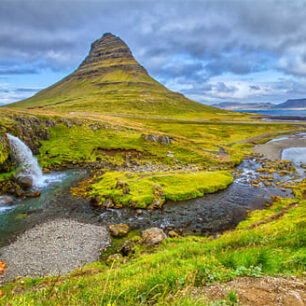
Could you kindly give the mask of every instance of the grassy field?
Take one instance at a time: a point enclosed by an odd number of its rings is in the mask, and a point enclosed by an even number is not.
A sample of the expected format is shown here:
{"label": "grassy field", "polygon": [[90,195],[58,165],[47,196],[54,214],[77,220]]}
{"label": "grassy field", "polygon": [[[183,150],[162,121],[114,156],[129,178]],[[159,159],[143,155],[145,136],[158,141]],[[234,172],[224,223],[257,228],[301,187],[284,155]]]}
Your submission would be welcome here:
{"label": "grassy field", "polygon": [[[241,222],[236,230],[224,234],[219,238],[214,240],[210,238],[192,237],[167,239],[156,249],[148,248],[141,245],[136,246],[134,255],[131,255],[125,263],[122,259],[109,266],[103,261],[94,263],[73,272],[69,276],[37,279],[22,279],[3,288],[4,294],[0,300],[2,304],[11,303],[15,305],[25,304],[46,305],[90,305],[131,305],[142,304],[179,305],[207,305],[204,299],[199,300],[191,295],[192,289],[196,287],[202,287],[217,282],[226,282],[237,277],[246,276],[261,277],[265,275],[291,275],[302,276],[305,269],[306,252],[305,247],[305,228],[306,206],[305,196],[306,180],[295,189],[296,198],[292,199],[277,199],[269,210],[255,211],[251,214],[248,220]],[[230,300],[222,304],[231,305]]]}

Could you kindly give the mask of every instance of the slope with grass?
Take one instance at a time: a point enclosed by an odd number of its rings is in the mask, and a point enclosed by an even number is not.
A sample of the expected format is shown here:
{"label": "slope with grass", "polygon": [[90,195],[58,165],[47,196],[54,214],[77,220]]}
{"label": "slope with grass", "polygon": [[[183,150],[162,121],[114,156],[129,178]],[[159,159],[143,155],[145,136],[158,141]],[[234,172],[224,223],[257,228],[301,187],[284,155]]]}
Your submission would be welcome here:
{"label": "slope with grass", "polygon": [[[306,180],[294,188],[295,198],[291,199],[285,199],[277,198],[269,210],[253,212],[248,220],[242,222],[236,230],[224,234],[219,238],[214,240],[210,238],[192,237],[167,239],[156,249],[149,248],[140,244],[135,247],[135,254],[130,255],[126,260],[121,259],[110,266],[106,265],[105,261],[96,262],[76,271],[65,277],[56,277],[37,279],[28,279],[20,280],[3,288],[2,303],[56,305],[60,304],[121,305],[151,304],[174,305],[207,305],[208,301],[203,295],[206,291],[197,289],[218,282],[224,283],[236,278],[246,276],[259,278],[265,276],[283,277],[287,275],[294,275],[302,278],[305,270],[306,250],[305,251]],[[230,305],[235,296],[232,292],[228,297],[229,301],[222,301]],[[264,221],[259,225],[258,220]],[[137,241],[136,237],[132,240]]]}
{"label": "slope with grass", "polygon": [[62,80],[32,97],[26,100],[12,104],[13,107],[34,108],[43,108],[49,110],[55,110],[63,112],[69,112],[73,111],[94,113],[134,115],[144,115],[156,117],[183,117],[188,116],[201,118],[213,114],[230,114],[230,112],[211,107],[189,100],[181,94],[170,91],[151,77],[147,72],[134,58],[129,48],[120,38],[106,32],[103,37],[93,43],[89,54],[82,63],[79,68]]}

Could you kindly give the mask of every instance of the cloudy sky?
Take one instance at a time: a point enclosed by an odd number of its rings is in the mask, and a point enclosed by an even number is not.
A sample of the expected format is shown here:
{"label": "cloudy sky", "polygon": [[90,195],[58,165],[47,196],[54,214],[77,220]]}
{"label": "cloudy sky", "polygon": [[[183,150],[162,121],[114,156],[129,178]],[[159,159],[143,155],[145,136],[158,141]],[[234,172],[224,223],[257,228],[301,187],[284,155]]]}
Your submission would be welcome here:
{"label": "cloudy sky", "polygon": [[88,53],[91,42],[100,37],[106,32],[110,32],[121,37],[130,47],[135,57],[148,71],[152,76],[172,90],[178,91],[197,101],[209,104],[217,102],[266,102],[279,103],[291,98],[306,98],[306,0],[169,0],[0,0],[0,105],[26,98],[57,81],[74,70]]}

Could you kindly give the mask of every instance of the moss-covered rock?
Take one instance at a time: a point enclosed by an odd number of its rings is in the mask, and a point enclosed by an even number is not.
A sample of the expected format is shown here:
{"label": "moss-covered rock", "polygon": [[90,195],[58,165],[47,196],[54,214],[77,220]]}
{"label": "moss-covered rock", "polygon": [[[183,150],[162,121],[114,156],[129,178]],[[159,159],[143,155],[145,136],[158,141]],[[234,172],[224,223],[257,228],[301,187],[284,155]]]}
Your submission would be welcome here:
{"label": "moss-covered rock", "polygon": [[130,230],[129,226],[124,224],[113,224],[108,227],[108,229],[111,235],[112,236],[117,238],[126,236]]}

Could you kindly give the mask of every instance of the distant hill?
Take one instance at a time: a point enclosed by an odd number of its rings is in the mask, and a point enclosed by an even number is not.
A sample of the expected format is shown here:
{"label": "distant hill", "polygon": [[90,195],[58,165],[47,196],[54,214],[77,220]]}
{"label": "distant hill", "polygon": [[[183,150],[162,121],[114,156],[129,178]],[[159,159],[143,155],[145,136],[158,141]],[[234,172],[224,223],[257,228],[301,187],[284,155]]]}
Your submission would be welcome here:
{"label": "distant hill", "polygon": [[118,37],[110,33],[105,33],[102,38],[95,41],[91,46],[90,52],[81,64],[74,72],[55,84],[39,92],[31,98],[15,103],[11,104],[12,107],[33,108],[42,108],[48,110],[53,110],[67,112],[75,111],[108,114],[140,115],[160,117],[170,117],[189,116],[191,117],[195,115],[199,117],[204,116],[209,113],[226,113],[226,112],[191,100],[178,93],[169,90],[151,77],[145,69],[136,61],[127,45]]}
{"label": "distant hill", "polygon": [[290,99],[285,102],[274,106],[275,110],[276,108],[279,109],[295,108],[299,109],[300,108],[306,108],[306,98],[302,98],[304,99]]}
{"label": "distant hill", "polygon": [[264,110],[279,109],[277,110],[286,109],[298,109],[296,110],[302,109],[300,110],[306,109],[306,99],[290,99],[283,103],[278,104],[266,103],[250,103],[228,102],[224,102],[212,105],[212,106],[228,110]]}
{"label": "distant hill", "polygon": [[223,102],[221,103],[220,103],[212,105],[212,106],[221,108],[229,110],[260,110],[271,109],[273,108],[273,104],[271,103],[248,103],[230,102]]}

